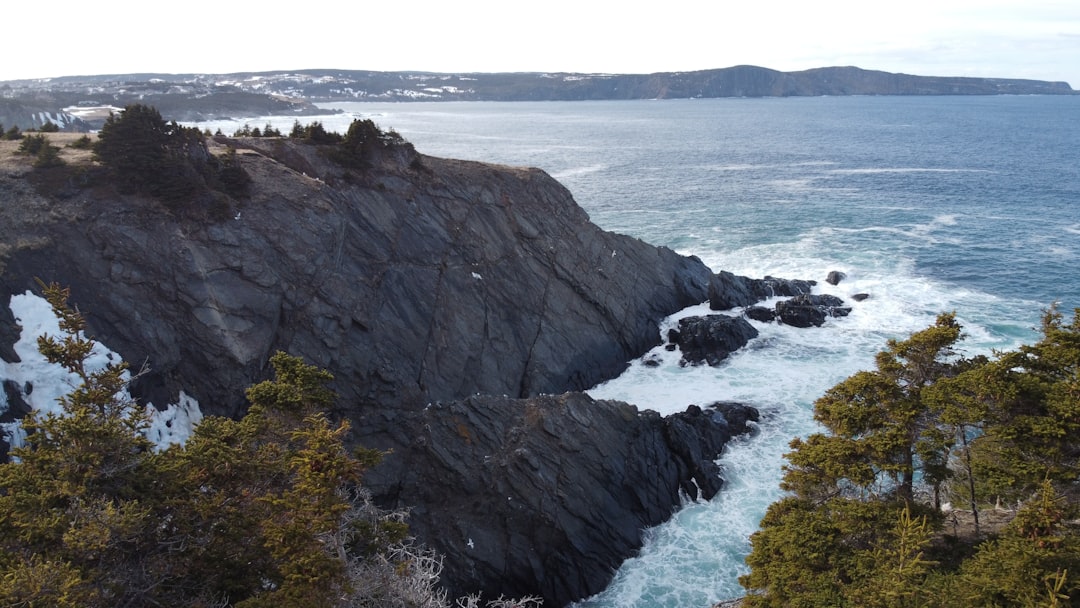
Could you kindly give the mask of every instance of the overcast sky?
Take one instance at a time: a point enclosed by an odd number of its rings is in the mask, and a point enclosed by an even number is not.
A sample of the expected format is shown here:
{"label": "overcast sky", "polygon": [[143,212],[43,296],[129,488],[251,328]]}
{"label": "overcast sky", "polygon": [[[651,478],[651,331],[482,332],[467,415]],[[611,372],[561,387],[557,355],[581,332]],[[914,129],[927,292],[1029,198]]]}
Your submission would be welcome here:
{"label": "overcast sky", "polygon": [[529,4],[504,0],[394,0],[356,2],[328,0],[277,4],[264,0],[201,0],[167,3],[121,0],[100,3],[66,0],[8,2],[3,12],[4,32],[0,39],[0,80],[68,75],[151,72],[170,73],[218,73],[319,68],[453,72],[501,72],[505,71],[643,73],[707,69],[749,64],[787,71],[838,65],[922,75],[1021,78],[1066,81],[1080,90],[1080,0],[909,0],[887,3],[864,0],[666,0],[645,8],[630,1],[546,0]]}

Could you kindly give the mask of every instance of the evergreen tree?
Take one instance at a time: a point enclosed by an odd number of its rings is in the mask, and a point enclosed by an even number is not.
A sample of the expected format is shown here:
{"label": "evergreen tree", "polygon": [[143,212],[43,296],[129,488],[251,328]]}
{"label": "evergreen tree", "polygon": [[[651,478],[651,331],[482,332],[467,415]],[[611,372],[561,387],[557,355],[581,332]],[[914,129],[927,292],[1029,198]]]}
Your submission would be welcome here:
{"label": "evergreen tree", "polygon": [[925,480],[936,486],[948,476],[945,465],[953,437],[942,431],[941,412],[922,393],[937,380],[952,375],[956,368],[953,347],[962,334],[954,315],[940,315],[934,326],[916,333],[904,341],[890,340],[885,351],[877,353],[875,370],[859,372],[827,391],[815,404],[815,419],[824,425],[829,433],[816,435],[805,441],[796,438],[784,482],[784,488],[806,495],[818,492],[865,496],[891,494],[901,501],[913,502],[915,474],[921,473]]}
{"label": "evergreen tree", "polygon": [[148,422],[143,409],[118,396],[125,385],[124,365],[110,365],[93,373],[84,365],[95,344],[84,336],[85,324],[80,314],[66,307],[67,291],[51,285],[44,291],[58,316],[64,337],[39,337],[39,348],[46,358],[81,378],[81,385],[61,402],[63,414],[28,415],[23,424],[28,433],[27,446],[11,450],[16,461],[0,465],[0,566],[5,575],[0,580],[0,605],[17,605],[15,600],[38,606],[111,606],[124,588],[136,589],[149,582],[134,557],[152,549],[155,524],[149,516],[158,490],[151,447],[142,432]]}
{"label": "evergreen tree", "polygon": [[50,144],[46,144],[39,150],[33,163],[34,168],[44,168],[60,166],[65,164],[63,160],[59,155],[59,148]]}
{"label": "evergreen tree", "polygon": [[33,134],[23,138],[18,148],[18,151],[23,154],[32,155],[36,156],[42,148],[48,146],[48,140],[44,135],[38,134]]}
{"label": "evergreen tree", "polygon": [[76,149],[93,149],[93,142],[89,136],[84,135],[76,140],[68,144],[68,147]]}
{"label": "evergreen tree", "polygon": [[[210,153],[203,133],[196,128],[183,127],[174,121],[167,123],[154,107],[137,104],[128,107],[119,115],[111,114],[99,135],[99,140],[94,148],[96,157],[112,171],[122,189],[150,195],[164,202],[174,211],[192,212],[201,211],[212,219],[228,216],[228,198],[211,192],[214,186],[221,186],[225,194],[236,196],[244,194],[249,180],[238,163],[223,164]],[[228,175],[220,175],[223,169]]]}
{"label": "evergreen tree", "polygon": [[444,597],[434,590],[433,578],[414,578],[412,560],[425,557],[404,543],[406,530],[399,515],[384,516],[368,502],[359,484],[363,471],[380,457],[375,451],[350,452],[344,443],[348,423],[332,423],[323,411],[334,398],[325,385],[331,375],[280,352],[271,359],[276,378],[253,386],[247,394],[252,406],[242,420],[206,417],[186,444],[158,450],[146,439],[147,411],[123,395],[127,377],[122,363],[92,372],[85,363],[95,344],[85,336],[85,320],[67,305],[68,292],[52,284],[43,290],[59,319],[63,336],[40,338],[39,347],[49,361],[62,365],[82,382],[62,403],[63,415],[31,415],[23,422],[28,434],[26,446],[12,450],[14,460],[0,466],[0,605],[85,608],[124,606],[337,607],[371,605],[369,598],[394,590],[385,605],[406,605],[405,593],[428,599],[417,608],[445,608]]}
{"label": "evergreen tree", "polygon": [[[959,359],[952,349],[962,334],[952,315],[941,315],[935,325],[902,341],[890,341],[873,371],[860,372],[831,389],[815,403],[815,416],[829,432],[793,441],[782,485],[789,495],[770,506],[746,560],[752,571],[739,580],[752,594],[746,600],[749,606],[1080,606],[1080,586],[1073,575],[1080,566],[1075,504],[1080,426],[1080,310],[1070,325],[1053,308],[1045,317],[1040,342],[989,358]],[[976,518],[976,534],[956,551],[935,532],[940,485],[970,505]],[[985,538],[978,530],[978,506],[1003,495],[1026,503],[1000,538]],[[917,480],[933,493],[925,498],[916,493]]]}

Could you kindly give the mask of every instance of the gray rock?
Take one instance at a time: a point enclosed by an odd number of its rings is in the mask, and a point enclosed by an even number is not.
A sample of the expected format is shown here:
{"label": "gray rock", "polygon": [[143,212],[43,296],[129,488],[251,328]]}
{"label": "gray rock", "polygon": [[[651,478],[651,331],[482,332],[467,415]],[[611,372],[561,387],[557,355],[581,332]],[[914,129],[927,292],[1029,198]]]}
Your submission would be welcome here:
{"label": "gray rock", "polygon": [[846,278],[846,274],[840,271],[830,271],[825,279],[827,283],[835,286],[839,284],[842,280]]}
{"label": "gray rock", "polygon": [[[317,148],[274,139],[239,141],[239,161],[252,177],[250,199],[230,202],[232,219],[210,220],[172,214],[156,201],[114,192],[104,185],[78,191],[61,203],[37,192],[21,174],[0,174],[0,247],[0,302],[35,286],[35,277],[72,288],[72,301],[87,317],[89,333],[134,364],[150,368],[132,389],[138,397],[160,405],[175,401],[180,389],[198,399],[205,414],[236,416],[244,411],[243,389],[268,376],[267,359],[280,349],[333,372],[339,399],[335,414],[351,420],[357,443],[393,452],[364,479],[381,502],[411,508],[413,531],[420,540],[448,554],[446,580],[453,589],[498,594],[541,593],[556,605],[600,590],[616,565],[640,547],[642,529],[662,522],[680,503],[679,492],[715,493],[719,483],[713,460],[731,430],[722,415],[706,410],[669,421],[623,404],[596,405],[582,395],[542,397],[585,388],[618,375],[629,362],[660,342],[655,327],[666,316],[710,297],[712,273],[697,259],[598,229],[563,187],[542,171],[439,159],[395,149],[360,173],[330,165]],[[13,319],[0,315],[0,344],[14,340]],[[751,293],[767,283],[746,282]]]}
{"label": "gray rock", "polygon": [[9,363],[15,363],[21,361],[14,349],[14,345],[18,340],[21,334],[21,327],[17,324],[10,307],[10,296],[13,294],[4,294],[0,293],[0,359]]}
{"label": "gray rock", "polygon": [[389,506],[415,506],[410,516],[410,529],[446,556],[442,578],[452,595],[483,589],[488,596],[539,594],[549,606],[561,606],[604,589],[618,565],[638,548],[642,531],[667,519],[683,497],[709,499],[723,486],[716,460],[731,436],[747,431],[757,411],[737,404],[688,410],[665,418],[618,401],[596,401],[581,392],[524,399],[477,395],[461,401],[433,404],[423,410],[385,419],[386,431],[360,439],[371,445],[391,434],[396,452],[365,477],[365,484],[377,489]]}
{"label": "gray rock", "polygon": [[733,308],[748,306],[767,298],[781,296],[789,297],[808,293],[816,283],[814,281],[781,279],[768,276],[761,279],[756,279],[738,275],[726,271],[722,271],[713,275],[710,280],[708,290],[710,310],[729,310]]}
{"label": "gray rock", "polygon": [[388,156],[363,173],[347,176],[312,147],[279,140],[253,141],[261,150],[240,150],[239,159],[253,178],[250,200],[232,202],[237,219],[214,222],[174,217],[156,200],[87,191],[58,206],[33,191],[0,195],[0,243],[28,243],[1,253],[0,299],[35,287],[34,276],[71,287],[73,302],[86,312],[91,331],[129,361],[147,362],[151,372],[135,386],[140,396],[161,404],[175,399],[181,389],[196,395],[208,414],[236,415],[244,409],[243,388],[267,376],[267,358],[279,349],[333,370],[344,411],[372,403],[409,407],[481,393],[523,396],[583,389],[620,374],[626,364],[660,342],[655,327],[666,315],[706,299],[711,272],[698,260],[597,228],[563,187],[541,171],[416,156]]}
{"label": "gray rock", "polygon": [[798,327],[821,326],[828,317],[842,317],[850,313],[851,308],[843,306],[843,300],[835,296],[830,295],[804,294],[777,303],[775,308],[777,317],[782,323]]}
{"label": "gray rock", "polygon": [[712,366],[717,366],[733,352],[744,346],[758,335],[758,331],[742,317],[731,317],[724,315],[689,316],[679,320],[678,331],[672,334],[682,353],[682,361],[691,364],[707,363]]}
{"label": "gray rock", "polygon": [[762,306],[750,306],[744,311],[746,316],[751,319],[762,322],[771,322],[775,320],[776,316],[775,309]]}

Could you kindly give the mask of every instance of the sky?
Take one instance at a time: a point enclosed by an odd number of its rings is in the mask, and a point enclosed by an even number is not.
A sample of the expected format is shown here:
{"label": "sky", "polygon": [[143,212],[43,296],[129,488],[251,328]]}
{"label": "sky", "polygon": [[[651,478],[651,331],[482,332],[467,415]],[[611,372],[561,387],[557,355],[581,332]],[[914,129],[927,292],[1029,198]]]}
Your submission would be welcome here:
{"label": "sky", "polygon": [[322,68],[388,71],[645,73],[700,70],[750,64],[785,71],[842,65],[919,75],[1025,78],[1068,82],[1080,90],[1080,3],[1076,0],[911,0],[884,2],[861,0],[668,0],[648,5],[604,0],[546,0],[534,3],[481,0],[340,1],[276,4],[261,0],[190,0],[180,3],[152,3],[115,0],[108,3],[52,0],[46,4],[11,1],[4,11],[5,32],[0,39],[0,80],[93,74],[160,73],[221,73]]}

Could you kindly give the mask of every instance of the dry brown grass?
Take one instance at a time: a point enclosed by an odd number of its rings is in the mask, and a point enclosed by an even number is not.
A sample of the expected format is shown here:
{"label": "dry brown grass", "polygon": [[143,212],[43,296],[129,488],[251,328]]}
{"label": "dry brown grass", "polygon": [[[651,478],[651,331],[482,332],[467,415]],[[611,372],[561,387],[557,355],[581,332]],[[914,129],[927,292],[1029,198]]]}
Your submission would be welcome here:
{"label": "dry brown grass", "polygon": [[978,531],[976,528],[974,514],[969,510],[952,510],[945,514],[941,534],[952,536],[965,543],[975,543],[1000,533],[1016,516],[1016,510],[989,507],[978,512],[979,520]]}
{"label": "dry brown grass", "polygon": [[[35,156],[18,153],[22,140],[1,140],[0,145],[0,172],[11,175],[21,175],[32,169]],[[59,156],[66,163],[70,165],[89,165],[93,163],[91,150],[71,148],[67,146],[86,135],[81,133],[43,133],[50,144],[60,148]],[[95,136],[90,136],[92,140]]]}

